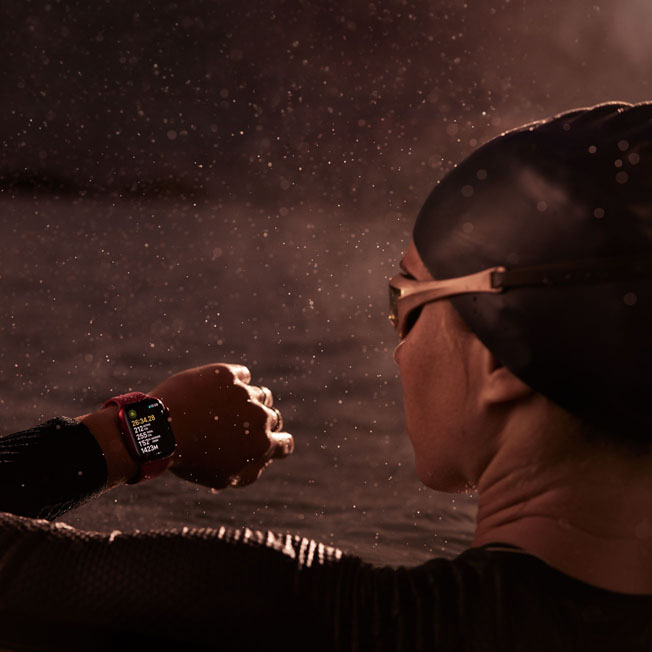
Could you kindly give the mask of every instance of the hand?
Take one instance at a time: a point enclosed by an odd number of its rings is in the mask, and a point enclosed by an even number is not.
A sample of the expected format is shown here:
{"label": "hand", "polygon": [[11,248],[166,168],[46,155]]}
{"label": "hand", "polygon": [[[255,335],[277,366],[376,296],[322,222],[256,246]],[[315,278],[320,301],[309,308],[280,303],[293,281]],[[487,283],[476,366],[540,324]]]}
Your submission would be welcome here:
{"label": "hand", "polygon": [[270,389],[250,385],[251,375],[246,367],[233,364],[212,364],[181,372],[169,377],[149,393],[161,399],[169,409],[172,429],[178,444],[170,470],[180,477],[209,487],[222,488],[230,485],[243,486],[256,480],[273,459],[285,457],[293,451],[293,437],[287,432],[278,432],[282,426],[280,412],[272,408],[273,399]]}

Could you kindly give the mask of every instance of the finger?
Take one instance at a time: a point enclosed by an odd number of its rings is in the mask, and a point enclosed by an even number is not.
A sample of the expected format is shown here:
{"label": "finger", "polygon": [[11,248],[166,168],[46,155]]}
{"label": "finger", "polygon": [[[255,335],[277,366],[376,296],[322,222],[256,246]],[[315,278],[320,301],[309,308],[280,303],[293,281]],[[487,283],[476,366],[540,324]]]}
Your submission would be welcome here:
{"label": "finger", "polygon": [[272,406],[274,401],[272,392],[268,387],[262,386],[249,386],[250,390],[250,394],[253,398],[261,403],[265,406],[270,407]]}
{"label": "finger", "polygon": [[275,414],[276,420],[271,430],[273,432],[278,432],[282,430],[283,426],[283,419],[280,410],[272,405],[271,410],[273,410]]}
{"label": "finger", "polygon": [[279,409],[273,406],[269,406],[261,405],[267,416],[266,427],[268,432],[272,433],[274,432],[278,432],[283,429],[283,421],[281,413]]}
{"label": "finger", "polygon": [[[232,364],[228,363],[221,366],[227,367],[230,371],[235,379],[240,381],[245,384],[249,384],[251,380],[251,374],[249,370],[246,366],[238,364]],[[216,375],[220,373],[220,368],[218,367],[215,371]]]}
{"label": "finger", "polygon": [[293,453],[294,449],[294,438],[290,433],[284,432],[277,432],[269,434],[270,442],[270,450],[268,453],[268,457],[276,459],[284,458]]}
{"label": "finger", "polygon": [[266,468],[271,464],[273,459],[280,459],[286,457],[292,453],[294,449],[294,438],[288,433],[270,433],[270,447],[264,456],[253,460],[243,467],[241,471],[230,479],[229,484],[234,487],[243,487],[252,483],[257,480]]}

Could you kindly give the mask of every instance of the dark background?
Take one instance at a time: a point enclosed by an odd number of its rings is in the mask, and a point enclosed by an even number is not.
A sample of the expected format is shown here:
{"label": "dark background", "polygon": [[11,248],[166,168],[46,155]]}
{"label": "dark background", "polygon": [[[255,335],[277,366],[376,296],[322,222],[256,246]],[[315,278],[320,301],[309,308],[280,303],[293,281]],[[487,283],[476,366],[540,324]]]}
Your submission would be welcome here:
{"label": "dark background", "polygon": [[479,143],[505,129],[576,106],[611,100],[641,101],[649,98],[651,6],[647,0],[467,0],[431,0],[333,3],[295,0],[158,2],[138,0],[106,0],[99,2],[7,0],[2,3],[0,26],[0,179],[4,189],[44,187],[61,192],[111,193],[112,197],[170,195],[264,203],[280,198],[285,204],[313,200],[354,204],[361,210],[380,204],[413,213],[440,174]]}

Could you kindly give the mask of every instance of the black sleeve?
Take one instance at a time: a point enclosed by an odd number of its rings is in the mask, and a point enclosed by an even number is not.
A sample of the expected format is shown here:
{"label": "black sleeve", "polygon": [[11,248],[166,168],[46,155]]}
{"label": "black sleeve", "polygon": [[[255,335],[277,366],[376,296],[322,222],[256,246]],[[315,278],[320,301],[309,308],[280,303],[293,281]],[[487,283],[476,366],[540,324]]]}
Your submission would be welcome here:
{"label": "black sleeve", "polygon": [[69,510],[79,505],[98,493],[105,487],[107,479],[106,461],[99,445],[85,425],[73,419],[60,417],[25,431],[0,437],[0,511],[21,515],[52,520]]}
{"label": "black sleeve", "polygon": [[336,549],[297,536],[222,528],[103,535],[76,530],[58,522],[54,524],[0,514],[0,646],[28,645],[19,649],[106,650],[259,650],[263,649],[302,650],[409,650],[456,649],[439,646],[456,627],[455,617],[439,619],[435,613],[440,594],[446,593],[444,604],[456,604],[447,560],[438,560],[414,569],[376,568]]}

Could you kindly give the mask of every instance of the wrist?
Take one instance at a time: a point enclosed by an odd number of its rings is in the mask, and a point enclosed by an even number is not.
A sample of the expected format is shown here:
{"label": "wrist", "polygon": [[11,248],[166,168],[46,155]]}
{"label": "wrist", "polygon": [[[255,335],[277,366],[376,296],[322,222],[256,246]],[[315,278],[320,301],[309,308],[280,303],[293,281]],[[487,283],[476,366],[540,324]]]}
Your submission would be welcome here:
{"label": "wrist", "polygon": [[118,406],[109,406],[98,411],[76,418],[88,428],[99,444],[105,457],[107,468],[107,488],[126,483],[138,474],[138,466],[126,446],[118,422]]}

